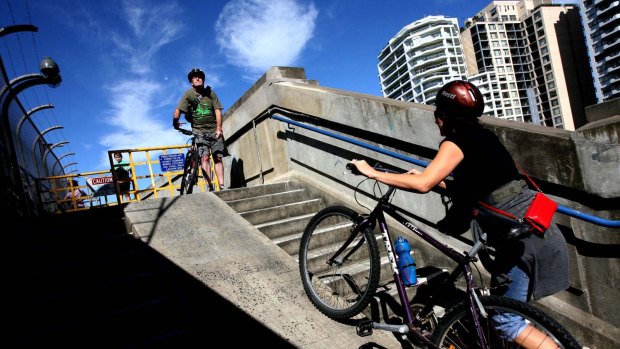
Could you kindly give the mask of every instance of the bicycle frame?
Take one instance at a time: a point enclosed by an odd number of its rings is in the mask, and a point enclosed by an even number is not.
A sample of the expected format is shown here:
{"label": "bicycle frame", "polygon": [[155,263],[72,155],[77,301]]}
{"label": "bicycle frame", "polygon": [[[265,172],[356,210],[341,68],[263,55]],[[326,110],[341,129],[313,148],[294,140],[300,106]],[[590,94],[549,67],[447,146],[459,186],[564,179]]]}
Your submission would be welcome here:
{"label": "bicycle frame", "polygon": [[[476,287],[471,268],[469,263],[475,260],[475,255],[482,246],[482,243],[477,243],[466,253],[460,253],[437,240],[428,233],[420,229],[396,211],[396,207],[388,201],[395,189],[390,186],[386,193],[379,199],[377,204],[370,214],[360,216],[360,221],[355,225],[349,238],[335,255],[345,250],[358,233],[367,228],[373,228],[377,222],[384,242],[400,301],[405,314],[406,325],[393,325],[373,322],[372,327],[378,329],[401,333],[412,333],[426,344],[436,347],[413,326],[414,321],[422,319],[431,314],[436,299],[441,299],[446,294],[442,292],[432,297],[424,306],[416,319],[409,306],[409,299],[399,273],[393,248],[393,244],[385,218],[386,214],[394,219],[422,239],[457,263],[458,265],[442,283],[441,285],[452,284],[463,275],[465,276],[469,308],[475,324],[479,348],[488,348],[482,330],[477,314],[485,317],[487,316],[475,291]],[[362,239],[361,243],[354,247],[343,259],[352,254],[360,247],[364,240]],[[439,290],[445,290],[445,287],[439,287]],[[334,262],[333,256],[330,262]]]}
{"label": "bicycle frame", "polygon": [[[213,155],[210,150],[210,157],[211,173],[208,174],[204,173],[202,166],[202,161],[200,156],[198,153],[197,144],[196,140],[200,135],[190,130],[184,129],[179,129],[179,132],[191,136],[191,144],[190,148],[186,151],[186,159],[191,156],[192,160],[192,169],[198,166],[198,174],[195,180],[197,184],[201,175],[205,180],[207,175],[212,179],[212,183],[215,184],[216,191],[220,189],[219,178],[214,174],[215,168],[215,164],[213,159]],[[184,171],[183,176],[187,175]]]}

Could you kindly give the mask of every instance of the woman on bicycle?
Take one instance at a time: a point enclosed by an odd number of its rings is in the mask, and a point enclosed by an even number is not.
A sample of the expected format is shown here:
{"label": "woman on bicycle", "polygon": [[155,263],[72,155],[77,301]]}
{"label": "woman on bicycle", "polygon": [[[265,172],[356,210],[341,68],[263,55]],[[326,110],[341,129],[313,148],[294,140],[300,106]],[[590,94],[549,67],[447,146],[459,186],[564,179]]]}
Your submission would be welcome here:
{"label": "woman on bicycle", "polygon": [[[481,126],[478,120],[484,109],[484,98],[476,86],[467,81],[453,81],[444,85],[436,95],[435,122],[444,138],[435,157],[423,171],[413,169],[404,174],[388,173],[376,170],[363,160],[351,160],[363,175],[397,188],[425,193],[436,187],[446,190],[456,206],[466,207],[466,212],[473,212],[477,202],[482,201],[518,216],[523,216],[533,198],[534,194],[521,179],[519,171],[511,156],[495,134]],[[496,258],[485,265],[492,275],[493,293],[526,302],[532,299],[538,299],[566,289],[568,285],[568,255],[565,239],[554,222],[544,234],[529,234],[513,239],[502,239],[500,231],[491,231],[487,225],[471,216],[473,231],[488,230],[489,242],[496,250]],[[547,348],[551,341],[546,341],[543,333],[526,324],[522,318],[518,317],[506,321],[495,319],[496,325],[503,332],[505,337],[522,345],[526,348]],[[497,195],[510,192],[510,195]]]}

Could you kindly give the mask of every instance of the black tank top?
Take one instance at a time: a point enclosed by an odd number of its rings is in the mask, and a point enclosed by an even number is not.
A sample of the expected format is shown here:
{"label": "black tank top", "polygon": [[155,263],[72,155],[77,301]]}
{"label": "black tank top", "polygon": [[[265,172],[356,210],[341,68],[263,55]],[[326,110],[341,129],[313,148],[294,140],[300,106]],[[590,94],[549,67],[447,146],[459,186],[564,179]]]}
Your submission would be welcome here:
{"label": "black tank top", "polygon": [[485,198],[492,192],[510,181],[520,179],[520,174],[509,152],[492,131],[481,127],[474,127],[446,137],[442,142],[450,141],[456,144],[464,154],[464,158],[454,171],[453,181],[449,181],[448,188],[452,196],[470,203],[474,203]]}

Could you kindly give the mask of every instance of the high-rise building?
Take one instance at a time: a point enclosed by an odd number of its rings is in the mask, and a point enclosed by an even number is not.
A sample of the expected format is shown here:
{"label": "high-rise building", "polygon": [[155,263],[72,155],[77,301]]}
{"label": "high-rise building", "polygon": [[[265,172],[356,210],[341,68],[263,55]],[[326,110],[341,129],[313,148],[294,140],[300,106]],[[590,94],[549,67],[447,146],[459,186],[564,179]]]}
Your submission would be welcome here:
{"label": "high-rise building", "polygon": [[493,1],[474,16],[466,21],[460,31],[459,38],[455,38],[456,19],[434,16],[426,17],[403,28],[380,53],[378,66],[382,92],[385,97],[421,103],[434,104],[434,96],[439,87],[449,80],[466,79],[477,85],[485,96],[485,114],[505,119],[532,123],[573,130],[585,124],[585,107],[597,103],[595,96],[579,9],[574,5],[554,5],[551,0],[505,0]]}
{"label": "high-rise building", "polygon": [[588,65],[585,40],[578,9],[575,5],[554,5],[548,0],[518,0],[512,1],[493,1],[473,17],[467,20],[461,33],[470,81],[490,85],[492,115],[506,119],[528,122],[572,130],[585,124],[585,107],[596,103],[591,75]]}
{"label": "high-rise building", "polygon": [[597,99],[599,103],[620,97],[620,1],[616,0],[581,0],[580,5],[585,30],[588,50],[594,81]]}
{"label": "high-rise building", "polygon": [[459,33],[458,20],[441,16],[428,16],[404,27],[392,38],[378,56],[379,61],[378,68],[381,87],[384,97],[420,103],[433,104],[437,90],[446,82],[453,80],[466,78],[466,70]]}

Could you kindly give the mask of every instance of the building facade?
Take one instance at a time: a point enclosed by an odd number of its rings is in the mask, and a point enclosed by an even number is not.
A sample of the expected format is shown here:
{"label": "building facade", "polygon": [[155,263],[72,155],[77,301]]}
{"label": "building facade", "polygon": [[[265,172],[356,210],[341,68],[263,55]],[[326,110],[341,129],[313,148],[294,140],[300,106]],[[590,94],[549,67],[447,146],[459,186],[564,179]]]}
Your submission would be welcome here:
{"label": "building facade", "polygon": [[597,100],[600,103],[616,98],[620,97],[620,1],[604,0],[581,0],[580,5],[588,50],[596,92]]}
{"label": "building facade", "polygon": [[[574,130],[586,123],[585,107],[596,103],[583,29],[578,7],[574,5],[554,5],[551,0],[517,0],[513,1],[493,1],[465,23],[459,34],[460,40],[450,38],[453,26],[442,26],[437,23],[454,23],[456,19],[437,17],[427,17],[404,28],[392,39],[379,56],[379,74],[384,97],[429,104],[433,104],[436,91],[445,82],[456,79],[466,79],[479,86],[485,97],[485,114],[504,119],[531,123],[569,130]],[[446,39],[435,43],[434,51],[429,51],[427,42],[438,35]],[[411,87],[410,91],[402,86]],[[462,74],[463,67],[467,72]]]}
{"label": "building facade", "polygon": [[378,56],[379,62],[378,66],[380,83],[384,97],[406,101],[421,103],[433,104],[437,90],[446,82],[453,80],[466,78],[466,70],[457,20],[440,16],[428,16],[404,27],[392,38]]}

